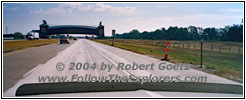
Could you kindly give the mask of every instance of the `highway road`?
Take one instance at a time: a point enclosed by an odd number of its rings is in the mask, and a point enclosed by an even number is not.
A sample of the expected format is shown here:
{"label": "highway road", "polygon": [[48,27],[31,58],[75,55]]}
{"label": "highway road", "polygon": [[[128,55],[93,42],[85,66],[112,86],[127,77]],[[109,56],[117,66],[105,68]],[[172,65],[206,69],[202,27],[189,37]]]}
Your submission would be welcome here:
{"label": "highway road", "polygon": [[14,51],[6,53],[3,54],[3,81],[3,91],[5,91],[9,88],[13,86],[17,81],[21,79],[23,75],[33,68],[38,65],[46,62],[50,59],[56,56],[58,52],[62,51],[69,46],[73,44],[73,41],[71,41],[69,45],[65,44],[54,43],[52,44],[34,47],[21,50]]}
{"label": "highway road", "polygon": [[[188,76],[206,76],[206,83],[212,83],[235,84],[240,84],[230,80],[214,75],[190,68],[187,70],[159,70],[159,63],[166,63],[166,65],[171,64],[169,65],[174,65],[174,64],[157,59],[144,55],[138,54],[110,46],[102,44],[92,41],[84,39],[79,39],[71,45],[46,62],[35,67],[25,74],[22,79],[21,79],[11,88],[7,90],[4,94],[4,96],[13,96],[13,94],[20,85],[28,83],[39,83],[38,77],[43,76],[66,76],[70,77],[74,75],[83,76],[90,74],[96,76],[106,76],[114,74],[121,76],[127,76],[131,75],[140,76],[147,76],[151,75],[160,76],[179,76],[183,77]],[[117,67],[119,63],[130,64],[135,63],[140,64],[149,65],[147,70],[118,70]],[[71,62],[76,64],[80,62],[83,63],[87,62],[91,65],[96,63],[96,69],[80,70],[76,70],[76,67],[74,67],[75,71],[70,69],[72,65]],[[102,70],[100,69],[102,62],[109,65],[113,65],[112,70]],[[59,71],[60,66],[57,66],[57,63],[62,63],[65,65],[63,70]],[[152,62],[154,64],[153,68],[154,70],[151,69]]]}

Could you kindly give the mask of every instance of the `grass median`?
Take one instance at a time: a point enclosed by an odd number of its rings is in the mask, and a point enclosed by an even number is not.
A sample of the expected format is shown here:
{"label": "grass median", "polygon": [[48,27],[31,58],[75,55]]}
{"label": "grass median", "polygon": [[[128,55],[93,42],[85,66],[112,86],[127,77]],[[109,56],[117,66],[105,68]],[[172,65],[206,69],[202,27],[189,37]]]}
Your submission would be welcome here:
{"label": "grass median", "polygon": [[49,44],[58,42],[60,40],[56,39],[43,39],[41,40],[31,40],[15,41],[4,41],[3,44],[3,53],[10,52],[12,51],[19,50],[32,47],[40,46]]}
{"label": "grass median", "polygon": [[[204,50],[203,55],[203,62],[206,67],[206,70],[215,70],[209,73],[215,74],[235,81],[242,82],[243,82],[243,54],[238,54],[219,52],[212,52]],[[162,45],[147,44],[141,44],[134,42],[128,42],[133,40],[124,40],[124,41],[116,39],[115,45],[113,46],[120,48],[134,52],[141,54],[147,55],[160,59],[164,57],[165,49],[166,48]],[[178,48],[174,46],[170,46],[169,49],[168,55],[169,59],[175,63],[187,63],[195,65],[199,65],[200,63],[200,50],[184,48]],[[103,39],[105,40],[94,40],[94,41],[105,44],[110,45],[112,44],[111,40]],[[142,42],[147,40],[142,40],[144,41],[139,41]]]}

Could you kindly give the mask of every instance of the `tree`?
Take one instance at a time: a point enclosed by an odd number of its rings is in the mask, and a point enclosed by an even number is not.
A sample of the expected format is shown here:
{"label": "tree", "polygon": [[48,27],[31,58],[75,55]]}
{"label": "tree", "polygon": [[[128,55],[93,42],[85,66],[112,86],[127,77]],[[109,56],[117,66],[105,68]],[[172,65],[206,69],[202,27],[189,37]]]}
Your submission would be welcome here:
{"label": "tree", "polygon": [[156,37],[152,39],[158,39],[159,40],[164,38],[165,36],[166,35],[162,33],[164,33],[162,30],[158,29],[156,30],[152,33],[153,35],[153,37]]}
{"label": "tree", "polygon": [[198,40],[199,39],[198,28],[194,26],[190,26],[188,27],[189,37],[188,35],[189,39],[194,40]]}
{"label": "tree", "polygon": [[150,33],[146,31],[145,31],[141,33],[142,35],[141,39],[149,39],[148,34]]}
{"label": "tree", "polygon": [[243,25],[234,25],[230,27],[228,31],[225,35],[224,39],[225,41],[229,41],[242,42],[243,40]]}
{"label": "tree", "polygon": [[217,40],[219,35],[218,36],[218,32],[216,28],[212,27],[213,28],[207,28],[203,30],[203,32],[204,30],[203,35],[207,35],[209,40]]}
{"label": "tree", "polygon": [[14,39],[24,39],[24,35],[20,32],[15,32],[14,35]]}
{"label": "tree", "polygon": [[128,38],[135,39],[139,39],[140,37],[140,32],[138,30],[134,29],[135,30],[130,31],[128,35],[130,37]]}
{"label": "tree", "polygon": [[243,40],[243,26],[241,23],[240,25],[226,26],[223,28],[219,28],[219,29],[212,27],[213,28],[208,28],[202,29],[204,28],[194,26],[184,27],[171,26],[167,29],[163,28],[159,29],[157,29],[154,31],[148,32],[146,31],[142,32],[142,33],[135,29],[129,32],[128,32],[121,34],[117,34],[116,33],[115,38],[130,39],[142,39],[163,40],[161,39],[168,40],[198,40],[202,38],[205,40],[214,40],[231,41],[242,42]]}
{"label": "tree", "polygon": [[172,40],[188,40],[188,32],[187,28],[181,28],[183,27],[179,28],[176,26],[173,27],[169,27],[167,31],[167,39]]}
{"label": "tree", "polygon": [[188,34],[188,29],[186,28],[181,28],[183,27],[179,28],[178,29],[178,39],[181,40],[189,40],[189,35],[188,37],[189,32]]}
{"label": "tree", "polygon": [[168,28],[167,32],[167,36],[169,40],[178,40],[178,34],[177,33],[178,27],[174,26],[176,27],[172,27],[172,26]]}

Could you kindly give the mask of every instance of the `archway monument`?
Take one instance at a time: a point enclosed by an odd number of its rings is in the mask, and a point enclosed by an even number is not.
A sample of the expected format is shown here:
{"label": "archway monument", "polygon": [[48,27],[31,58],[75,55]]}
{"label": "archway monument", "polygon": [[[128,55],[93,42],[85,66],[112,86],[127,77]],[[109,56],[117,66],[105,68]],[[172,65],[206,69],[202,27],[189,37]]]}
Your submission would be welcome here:
{"label": "archway monument", "polygon": [[104,26],[103,26],[101,21],[97,27],[95,26],[78,25],[48,25],[47,21],[45,20],[43,20],[43,22],[40,26],[39,34],[40,38],[48,38],[49,35],[60,34],[83,34],[94,35],[98,35],[96,36],[100,39],[104,38]]}

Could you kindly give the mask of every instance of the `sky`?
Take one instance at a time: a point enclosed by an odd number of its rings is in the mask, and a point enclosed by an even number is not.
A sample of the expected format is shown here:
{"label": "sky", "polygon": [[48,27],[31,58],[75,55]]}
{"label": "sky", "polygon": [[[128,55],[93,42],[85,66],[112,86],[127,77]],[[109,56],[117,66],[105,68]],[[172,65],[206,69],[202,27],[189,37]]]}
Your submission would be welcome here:
{"label": "sky", "polygon": [[166,28],[166,29],[171,26],[186,27],[191,26],[196,26],[204,28],[211,27],[221,28],[227,25],[240,24],[243,18],[244,11],[243,8],[243,3],[231,3],[233,2],[225,3],[183,3],[171,3],[167,2],[145,3],[138,2],[138,3],[84,3],[79,3],[77,2],[73,3],[3,3],[3,24],[2,22],[3,31],[2,33],[6,34],[6,28],[7,26],[8,33],[21,32],[24,34],[32,30],[38,30],[41,23],[42,25],[42,20],[45,19],[49,25],[81,25],[98,26],[100,21],[102,21],[102,23],[105,27],[105,36],[112,36],[112,29],[115,29],[117,33],[121,34],[136,29],[141,32],[146,31],[153,31],[157,29]]}

